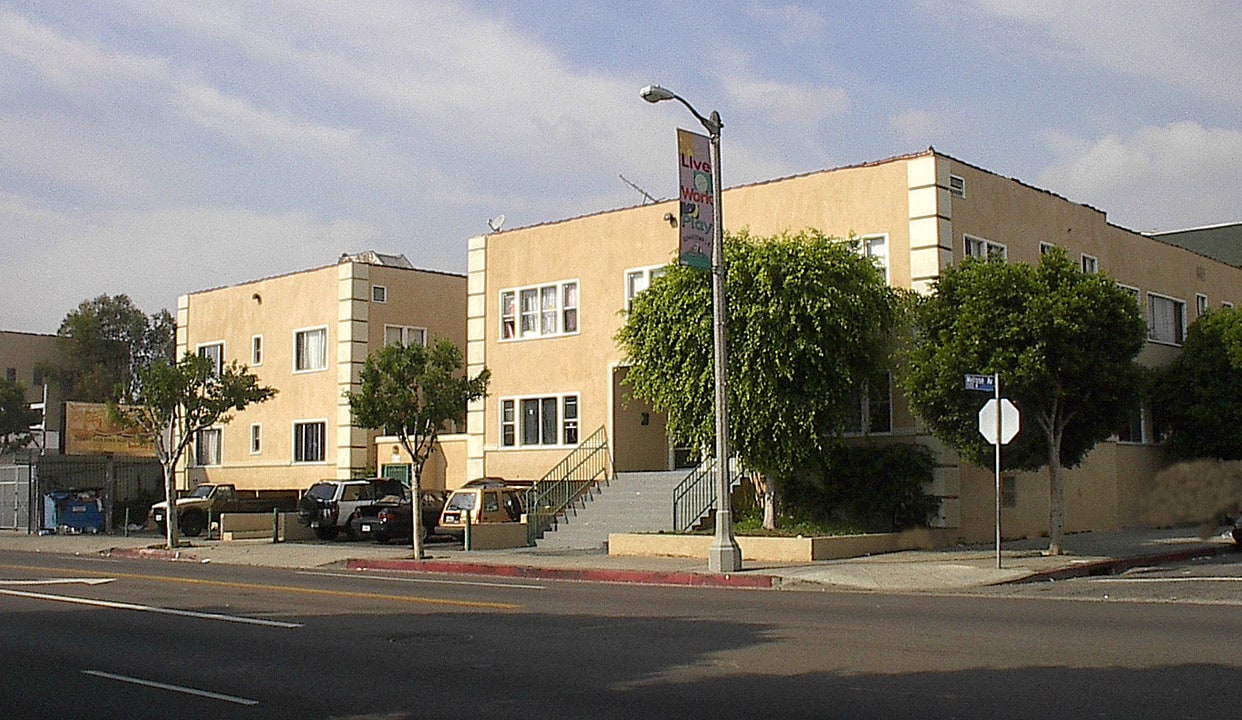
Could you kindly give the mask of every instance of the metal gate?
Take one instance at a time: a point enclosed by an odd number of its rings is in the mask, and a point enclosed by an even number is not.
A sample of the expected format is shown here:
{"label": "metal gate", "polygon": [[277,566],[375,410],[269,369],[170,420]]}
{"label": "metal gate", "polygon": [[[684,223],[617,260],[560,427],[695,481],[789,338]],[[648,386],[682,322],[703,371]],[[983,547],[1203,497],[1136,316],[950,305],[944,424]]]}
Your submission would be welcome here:
{"label": "metal gate", "polygon": [[0,465],[0,529],[28,529],[31,465]]}

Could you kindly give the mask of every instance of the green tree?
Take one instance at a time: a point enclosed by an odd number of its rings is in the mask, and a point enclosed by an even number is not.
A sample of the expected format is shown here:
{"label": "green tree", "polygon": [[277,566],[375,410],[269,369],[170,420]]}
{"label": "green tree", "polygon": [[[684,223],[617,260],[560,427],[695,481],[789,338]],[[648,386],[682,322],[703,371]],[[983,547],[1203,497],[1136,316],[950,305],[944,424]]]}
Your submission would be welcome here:
{"label": "green tree", "polygon": [[903,382],[914,408],[936,434],[973,463],[985,465],[992,449],[977,431],[977,413],[987,397],[964,389],[964,374],[1000,372],[1003,395],[1013,401],[1022,414],[1023,429],[1003,453],[1006,467],[1032,470],[1048,467],[1050,484],[1049,554],[1061,554],[1064,531],[1064,468],[1077,466],[1097,443],[1112,434],[1135,405],[1141,370],[1134,361],[1145,340],[1145,325],[1133,296],[1105,275],[1082,273],[1061,249],[1054,249],[1036,266],[967,258],[960,266],[945,268],[935,285],[935,292],[916,307],[916,343],[907,355],[907,371]]}
{"label": "green tree", "polygon": [[61,362],[50,369],[53,376],[65,384],[68,399],[98,402],[132,400],[137,394],[139,371],[160,359],[174,360],[175,322],[171,314],[163,310],[149,317],[136,307],[126,294],[114,296],[103,295],[83,302],[65,317],[58,331],[61,338]]}
{"label": "green tree", "polygon": [[1164,446],[1167,453],[1176,459],[1211,458],[1226,460],[1242,460],[1242,309],[1219,309],[1202,316],[1190,327],[1181,352],[1173,362],[1155,371],[1152,405],[1158,433],[1165,436]]}
{"label": "green tree", "polygon": [[31,410],[26,399],[26,388],[22,383],[0,378],[0,455],[4,455],[27,446],[33,439],[29,428],[40,420],[40,413]]}
{"label": "green tree", "polygon": [[253,404],[265,402],[277,393],[276,389],[259,385],[257,377],[245,366],[233,361],[224,365],[218,374],[211,359],[188,353],[174,364],[162,359],[138,370],[138,392],[132,404],[110,405],[113,418],[122,426],[136,429],[153,444],[156,456],[162,466],[170,519],[166,524],[166,542],[169,550],[178,546],[178,524],[175,520],[175,468],[200,431],[230,422],[236,413]]}
{"label": "green tree", "polygon": [[468,403],[485,395],[490,372],[485,368],[474,379],[464,376],[461,351],[452,343],[444,339],[431,348],[416,344],[406,346],[389,345],[368,357],[361,372],[359,391],[346,393],[356,425],[395,435],[412,460],[411,502],[413,558],[424,559],[420,506],[422,469],[435,446],[440,431],[449,421],[462,421]]}
{"label": "green tree", "polygon": [[[857,389],[885,360],[899,320],[900,298],[869,259],[859,254],[857,243],[828,237],[814,229],[768,237],[753,237],[745,232],[728,235],[725,243],[730,431],[731,447],[743,464],[763,477],[764,527],[775,528],[779,481],[809,464],[845,426]],[[633,393],[668,415],[668,432],[674,441],[712,451],[715,429],[710,274],[673,265],[636,299],[617,340],[630,367],[625,380]]]}

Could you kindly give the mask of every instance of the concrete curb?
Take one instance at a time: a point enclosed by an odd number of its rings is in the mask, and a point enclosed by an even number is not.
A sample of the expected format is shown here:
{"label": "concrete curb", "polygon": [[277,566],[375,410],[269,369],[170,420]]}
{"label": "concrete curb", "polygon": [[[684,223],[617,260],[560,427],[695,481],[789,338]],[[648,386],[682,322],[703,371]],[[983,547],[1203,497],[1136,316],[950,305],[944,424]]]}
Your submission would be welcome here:
{"label": "concrete curb", "polygon": [[1013,584],[1061,580],[1083,577],[1117,574],[1138,567],[1149,567],[1171,562],[1181,562],[1198,558],[1211,557],[1238,552],[1234,545],[1223,545],[1219,546],[1205,546],[1171,552],[1123,558],[1113,558],[1035,572],[1021,578],[998,584]]}
{"label": "concrete curb", "polygon": [[722,574],[594,568],[550,568],[516,565],[499,565],[446,561],[412,560],[349,560],[346,567],[351,570],[381,570],[449,574],[461,574],[533,579],[587,581],[594,582],[746,589],[773,589],[780,586],[780,578],[768,575]]}
{"label": "concrete curb", "polygon": [[147,559],[173,561],[197,561],[196,557],[181,550],[174,550],[147,548],[113,548],[100,553],[106,557],[112,557],[134,559]]}

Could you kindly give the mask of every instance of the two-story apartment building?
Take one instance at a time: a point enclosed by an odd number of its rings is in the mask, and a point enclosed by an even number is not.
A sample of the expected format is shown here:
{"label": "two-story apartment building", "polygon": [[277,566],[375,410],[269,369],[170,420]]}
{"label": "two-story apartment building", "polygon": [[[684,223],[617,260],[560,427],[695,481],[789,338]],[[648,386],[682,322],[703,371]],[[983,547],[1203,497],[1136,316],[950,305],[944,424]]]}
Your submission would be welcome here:
{"label": "two-story apartment building", "polygon": [[305,488],[319,479],[352,477],[380,472],[383,464],[400,461],[400,457],[377,458],[375,440],[377,432],[354,426],[345,393],[356,388],[366,357],[387,344],[432,343],[444,339],[465,347],[466,276],[414,268],[404,256],[369,253],[342,256],[336,264],[180,296],[177,311],[177,354],[196,353],[222,363],[234,360],[249,366],[263,384],[279,390],[275,398],[237,413],[232,422],[200,433],[186,462],[183,487],[205,482],[233,482],[240,488]]}
{"label": "two-story apartment building", "polygon": [[45,384],[46,376],[45,367],[54,364],[60,356],[59,336],[13,331],[0,331],[0,371],[8,381],[21,383],[26,388],[26,401],[33,405],[43,405],[46,414],[44,431],[36,434],[35,444],[44,447],[45,452],[58,453],[61,415],[59,386]]}
{"label": "two-story apartment building", "polygon": [[[682,457],[668,442],[660,415],[626,394],[623,360],[614,340],[629,303],[677,253],[679,203],[667,201],[474,237],[469,246],[469,372],[489,367],[493,378],[488,397],[474,404],[469,414],[468,475],[538,479],[581,440],[600,428],[606,432],[616,472],[677,467]],[[1133,292],[1151,329],[1141,360],[1152,365],[1165,362],[1177,352],[1189,322],[1204,311],[1242,299],[1242,269],[1110,224],[1104,212],[930,150],[925,152],[727,189],[723,198],[724,226],[761,236],[813,227],[838,237],[858,236],[865,251],[880,260],[892,285],[927,293],[943,269],[969,255],[1001,254],[1010,262],[1036,263],[1048,246],[1061,246],[1088,272],[1104,271]],[[1095,529],[1163,521],[1140,503],[1157,475],[1158,457],[1148,422],[1139,418],[1113,442],[1104,443],[1068,477],[1068,530]],[[936,447],[941,462],[932,491],[943,500],[938,525],[960,529],[962,538],[983,541],[993,532],[994,481],[990,470],[968,466],[931,437],[890,386],[861,399],[859,432],[880,442],[917,441]],[[1048,527],[1047,475],[1024,473],[1005,479],[1006,535],[1040,534]]]}

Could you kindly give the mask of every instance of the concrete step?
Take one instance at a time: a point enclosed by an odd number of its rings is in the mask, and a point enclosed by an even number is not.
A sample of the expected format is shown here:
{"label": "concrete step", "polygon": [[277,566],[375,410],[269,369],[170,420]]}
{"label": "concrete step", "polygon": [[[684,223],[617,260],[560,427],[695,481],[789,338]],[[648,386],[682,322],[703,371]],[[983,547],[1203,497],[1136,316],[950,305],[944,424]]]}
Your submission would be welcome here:
{"label": "concrete step", "polygon": [[609,532],[654,532],[671,530],[672,520],[672,490],[689,474],[690,470],[658,472],[619,473],[610,481],[597,487],[595,492],[578,503],[572,512],[568,512],[537,543],[539,548],[572,549],[598,549],[606,543]]}

